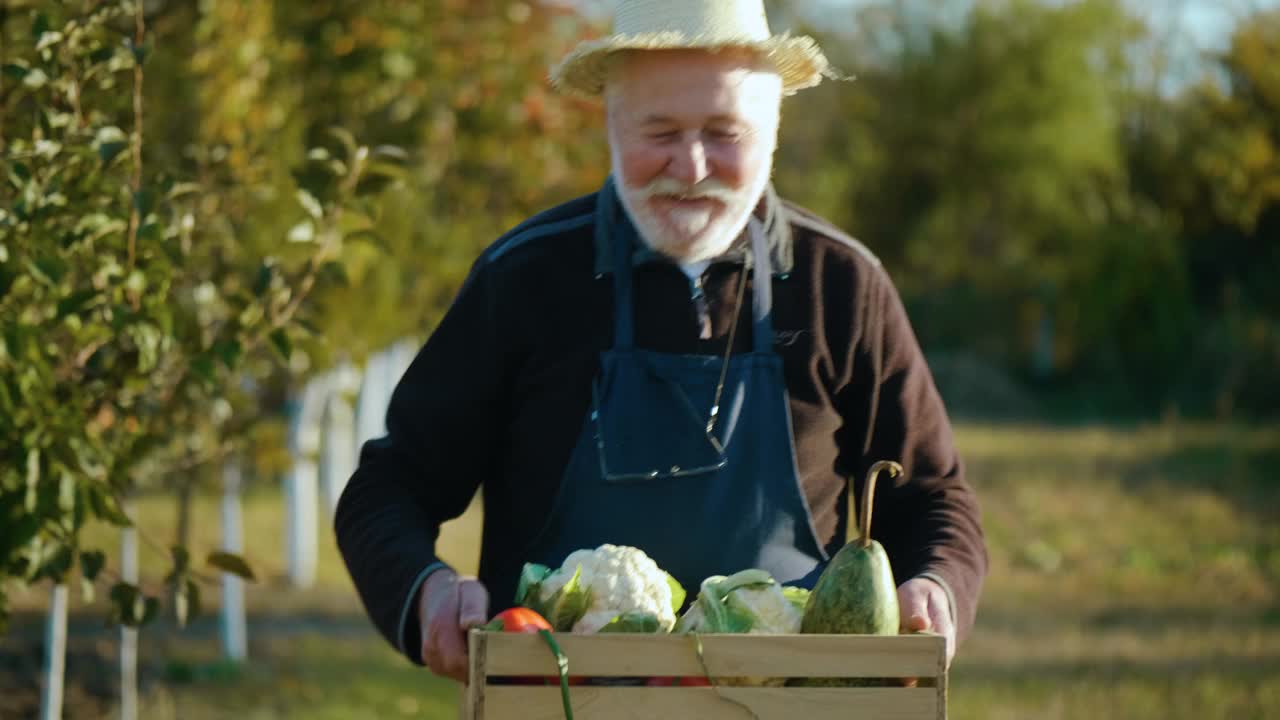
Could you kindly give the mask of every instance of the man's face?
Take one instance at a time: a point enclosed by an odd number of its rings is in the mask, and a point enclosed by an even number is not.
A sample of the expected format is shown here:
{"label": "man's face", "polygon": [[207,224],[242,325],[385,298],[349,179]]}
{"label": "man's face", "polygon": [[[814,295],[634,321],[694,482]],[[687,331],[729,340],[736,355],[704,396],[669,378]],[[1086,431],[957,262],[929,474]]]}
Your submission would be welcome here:
{"label": "man's face", "polygon": [[607,94],[611,157],[622,201],[642,237],[653,248],[682,262],[695,262],[721,255],[743,230],[768,181],[777,137],[782,82],[776,74],[760,68],[749,55],[740,52],[654,51],[630,53],[620,61],[610,76]]}

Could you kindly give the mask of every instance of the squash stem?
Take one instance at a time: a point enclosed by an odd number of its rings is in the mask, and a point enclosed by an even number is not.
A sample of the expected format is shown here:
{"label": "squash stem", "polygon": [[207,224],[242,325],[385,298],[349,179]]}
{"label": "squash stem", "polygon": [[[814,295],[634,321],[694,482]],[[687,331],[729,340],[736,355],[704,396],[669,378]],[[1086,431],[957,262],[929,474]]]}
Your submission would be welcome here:
{"label": "squash stem", "polygon": [[[862,498],[860,518],[860,547],[865,548],[870,547],[872,541],[870,531],[875,487],[878,476],[882,471],[887,470],[891,477],[897,477],[904,471],[901,465],[892,461],[877,461],[869,470]],[[850,493],[853,491],[851,482]]]}

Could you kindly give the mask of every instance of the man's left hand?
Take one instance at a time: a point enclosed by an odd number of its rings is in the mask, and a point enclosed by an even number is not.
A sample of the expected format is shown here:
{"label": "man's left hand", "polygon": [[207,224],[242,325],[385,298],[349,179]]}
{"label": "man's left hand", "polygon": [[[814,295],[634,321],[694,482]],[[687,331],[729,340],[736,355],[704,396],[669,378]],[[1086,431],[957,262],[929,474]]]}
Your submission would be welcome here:
{"label": "man's left hand", "polygon": [[900,612],[900,633],[922,632],[926,631],[942,635],[945,639],[947,667],[949,667],[955,652],[956,642],[955,628],[951,618],[951,610],[946,592],[937,582],[927,578],[912,578],[898,587],[898,596]]}

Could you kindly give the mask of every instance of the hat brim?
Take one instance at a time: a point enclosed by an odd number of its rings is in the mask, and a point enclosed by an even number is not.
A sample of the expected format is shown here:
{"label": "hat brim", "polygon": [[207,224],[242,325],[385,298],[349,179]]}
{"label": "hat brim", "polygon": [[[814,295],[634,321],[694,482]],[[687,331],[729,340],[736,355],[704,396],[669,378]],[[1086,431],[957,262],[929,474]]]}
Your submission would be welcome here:
{"label": "hat brim", "polygon": [[742,48],[754,51],[772,62],[782,79],[784,95],[790,95],[800,90],[818,85],[824,77],[839,78],[813,37],[781,35],[764,39],[724,37],[690,37],[678,32],[621,35],[582,42],[552,69],[550,78],[553,86],[564,94],[581,97],[597,97],[602,95],[609,68],[609,56],[619,52],[633,50],[660,50],[691,49],[713,51]]}

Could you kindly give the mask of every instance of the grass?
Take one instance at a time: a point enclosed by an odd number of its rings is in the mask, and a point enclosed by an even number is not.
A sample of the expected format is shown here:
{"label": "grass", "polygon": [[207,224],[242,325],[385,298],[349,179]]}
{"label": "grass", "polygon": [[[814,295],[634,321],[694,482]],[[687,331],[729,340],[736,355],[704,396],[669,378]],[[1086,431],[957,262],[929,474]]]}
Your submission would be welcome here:
{"label": "grass", "polygon": [[[1179,720],[1272,718],[1280,715],[1280,431],[1272,429],[1208,425],[1072,428],[965,424],[958,428],[958,440],[982,502],[992,564],[976,630],[959,654],[951,676],[950,717],[962,720],[1109,718]],[[397,657],[373,631],[362,612],[326,528],[322,537],[317,586],[301,593],[285,584],[280,494],[264,487],[250,494],[246,504],[247,553],[264,580],[250,588],[251,662],[241,667],[219,661],[216,626],[209,612],[182,633],[164,623],[143,632],[143,718],[167,718],[455,718],[458,685],[435,678]],[[108,717],[112,711],[115,635],[103,630],[97,605],[78,607],[71,632],[67,718]],[[25,717],[32,713],[38,677],[41,592],[18,599],[19,616],[0,652],[0,717]],[[442,534],[441,551],[460,568],[475,567],[479,513],[474,508]],[[171,536],[171,508],[157,500],[140,506],[158,546]],[[196,547],[208,550],[216,540],[217,499],[200,499]],[[144,552],[143,577],[159,578],[164,571],[159,552]],[[216,604],[216,589],[211,587],[206,602]]]}

